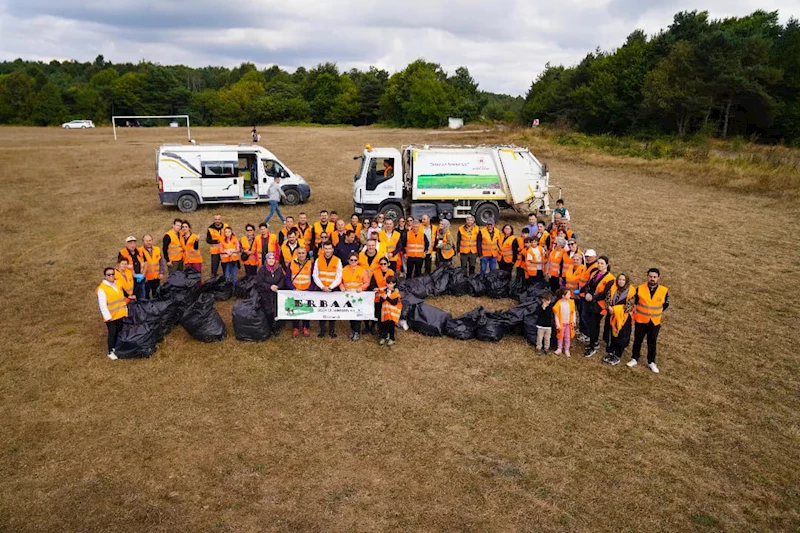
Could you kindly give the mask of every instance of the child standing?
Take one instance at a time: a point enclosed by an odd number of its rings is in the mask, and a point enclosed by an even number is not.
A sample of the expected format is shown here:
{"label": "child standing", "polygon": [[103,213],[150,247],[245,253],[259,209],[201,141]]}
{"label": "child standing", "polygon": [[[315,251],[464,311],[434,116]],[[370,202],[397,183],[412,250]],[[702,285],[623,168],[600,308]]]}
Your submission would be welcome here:
{"label": "child standing", "polygon": [[551,336],[553,324],[553,308],[551,304],[553,297],[552,293],[548,292],[544,292],[541,296],[541,308],[537,320],[537,333],[536,348],[537,352],[542,351],[542,355],[549,355],[549,351],[551,342]]}
{"label": "child standing", "polygon": [[400,319],[402,309],[402,305],[400,292],[396,288],[396,280],[395,276],[391,275],[385,278],[386,286],[381,294],[382,305],[381,306],[381,319],[379,333],[379,345],[388,344],[389,348],[395,344],[395,331],[396,325]]}
{"label": "child standing", "polygon": [[576,320],[575,302],[570,297],[570,290],[566,288],[561,288],[556,292],[557,301],[553,308],[554,322],[557,332],[557,349],[555,353],[557,355],[562,354],[562,349],[566,357],[570,357],[569,351],[571,338],[574,336],[574,332]]}

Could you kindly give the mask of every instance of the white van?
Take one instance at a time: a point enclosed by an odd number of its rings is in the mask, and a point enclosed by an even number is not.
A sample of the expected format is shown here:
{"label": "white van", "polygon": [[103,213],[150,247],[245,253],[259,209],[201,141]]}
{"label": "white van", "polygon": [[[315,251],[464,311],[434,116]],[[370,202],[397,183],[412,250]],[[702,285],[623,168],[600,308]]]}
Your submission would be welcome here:
{"label": "white van", "polygon": [[237,203],[250,205],[268,202],[267,189],[276,176],[281,178],[281,187],[286,196],[282,203],[289,205],[296,205],[307,201],[311,193],[309,185],[300,175],[294,173],[267,149],[261,146],[242,143],[238,145],[200,145],[164,144],[155,153],[155,169],[159,191],[159,198],[162,205],[175,205],[183,212],[192,212],[201,204]]}

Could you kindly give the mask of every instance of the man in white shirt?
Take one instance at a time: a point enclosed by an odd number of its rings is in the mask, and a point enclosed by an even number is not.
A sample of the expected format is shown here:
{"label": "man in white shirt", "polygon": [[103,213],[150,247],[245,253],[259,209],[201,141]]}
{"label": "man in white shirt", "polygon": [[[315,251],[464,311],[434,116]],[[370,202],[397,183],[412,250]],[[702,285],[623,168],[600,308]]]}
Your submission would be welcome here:
{"label": "man in white shirt", "polygon": [[[337,290],[341,282],[343,269],[341,260],[333,254],[334,248],[332,243],[328,241],[322,245],[322,254],[315,260],[312,275],[313,280],[318,289],[324,292],[332,292]],[[318,337],[324,337],[328,328],[331,338],[336,338],[335,327],[336,321],[331,320],[327,321],[320,321],[320,330]]]}

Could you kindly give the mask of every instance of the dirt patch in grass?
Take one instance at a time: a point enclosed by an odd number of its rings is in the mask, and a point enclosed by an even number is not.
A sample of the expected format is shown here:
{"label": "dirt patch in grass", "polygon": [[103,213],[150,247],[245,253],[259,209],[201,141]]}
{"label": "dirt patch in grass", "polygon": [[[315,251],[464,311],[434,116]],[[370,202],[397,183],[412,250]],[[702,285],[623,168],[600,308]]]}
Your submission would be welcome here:
{"label": "dirt patch in grass", "polygon": [[[798,362],[795,337],[798,326],[798,206],[763,196],[702,187],[697,179],[665,179],[659,163],[622,163],[536,143],[532,149],[550,165],[554,181],[562,184],[580,244],[610,256],[613,271],[626,271],[639,284],[649,266],[659,266],[673,297],[659,343],[660,376],[641,368],[607,367],[594,360],[537,357],[520,337],[510,336],[496,344],[399,333],[395,349],[379,348],[370,336],[360,341],[280,338],[264,343],[197,343],[178,327],[150,360],[109,362],[103,354],[105,335],[93,291],[127,235],[163,234],[178,211],[159,206],[152,159],[158,144],[177,134],[167,129],[124,130],[115,144],[108,128],[67,132],[59,129],[0,128],[2,250],[0,254],[0,531],[503,530],[572,531],[795,531],[800,525]],[[285,212],[351,211],[353,159],[368,141],[372,146],[443,142],[424,131],[344,128],[264,128],[262,142],[312,185],[311,203]],[[201,208],[187,217],[195,228],[203,229],[217,210],[236,230],[264,218],[264,207]],[[430,301],[456,315],[482,304],[492,309],[509,308],[509,300],[442,298]],[[193,129],[198,143],[247,141],[248,128]],[[458,135],[458,142],[493,141],[489,133]],[[232,301],[217,306],[229,327]],[[519,228],[525,220],[514,215],[503,219]]]}

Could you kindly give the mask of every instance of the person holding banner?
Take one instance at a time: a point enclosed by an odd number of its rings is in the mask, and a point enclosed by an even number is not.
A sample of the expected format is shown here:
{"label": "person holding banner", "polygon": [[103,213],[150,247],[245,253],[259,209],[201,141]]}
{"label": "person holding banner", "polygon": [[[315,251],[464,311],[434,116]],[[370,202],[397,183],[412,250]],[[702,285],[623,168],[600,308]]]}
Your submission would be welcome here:
{"label": "person holding banner", "polygon": [[[290,290],[296,290],[305,291],[312,290],[312,261],[308,259],[308,253],[304,246],[300,246],[296,251],[295,258],[290,261],[286,269],[285,287]],[[297,338],[299,334],[302,321],[302,332],[304,337],[310,337],[310,320],[293,320],[292,325],[293,329],[292,334],[292,338]],[[295,232],[290,234],[296,235]]]}
{"label": "person holding banner", "polygon": [[[340,288],[344,291],[365,291],[369,285],[370,277],[365,269],[358,265],[359,261],[359,256],[357,252],[351,252],[348,258],[348,266],[344,268],[342,272]],[[351,340],[356,341],[360,339],[361,325],[361,320],[350,320],[351,336]]]}
{"label": "person holding banner", "polygon": [[274,332],[273,337],[277,334],[275,327],[275,318],[277,311],[277,291],[285,288],[285,279],[282,269],[273,252],[268,252],[266,256],[265,262],[258,271],[256,279],[256,287],[261,299],[261,305],[264,310],[267,317],[267,321],[270,331]]}
{"label": "person holding banner", "polygon": [[391,348],[395,343],[395,333],[396,325],[399,321],[402,309],[402,305],[400,292],[396,288],[396,279],[393,275],[386,278],[386,286],[381,293],[382,306],[381,311],[381,319],[379,335],[379,345],[387,344]]}
{"label": "person holding banner", "polygon": [[[333,254],[333,244],[328,241],[321,246],[322,254],[318,256],[314,264],[312,277],[315,284],[318,289],[324,292],[329,292],[336,291],[341,283],[343,270],[341,260]],[[335,320],[320,321],[320,322],[320,329],[318,337],[324,337],[328,329],[331,338],[336,338],[335,327]]]}

